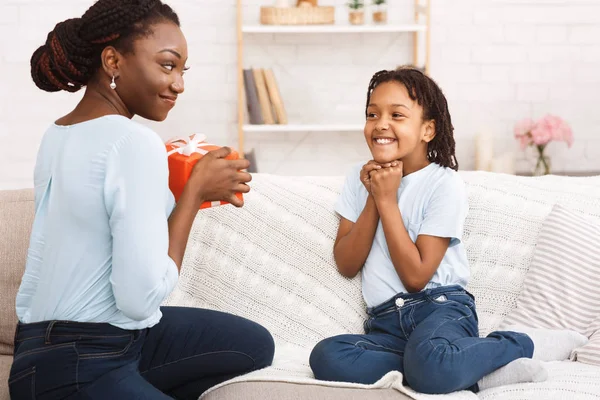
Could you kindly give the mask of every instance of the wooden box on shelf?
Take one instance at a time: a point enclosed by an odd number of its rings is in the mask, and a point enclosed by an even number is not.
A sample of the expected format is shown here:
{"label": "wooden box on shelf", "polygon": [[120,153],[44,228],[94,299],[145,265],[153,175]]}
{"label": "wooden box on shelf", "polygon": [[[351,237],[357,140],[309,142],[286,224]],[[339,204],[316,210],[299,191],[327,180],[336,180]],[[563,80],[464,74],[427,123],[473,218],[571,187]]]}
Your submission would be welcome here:
{"label": "wooden box on shelf", "polygon": [[316,7],[261,7],[260,12],[260,23],[266,25],[301,25],[324,24],[334,24],[335,20],[335,7],[329,6],[318,6]]}

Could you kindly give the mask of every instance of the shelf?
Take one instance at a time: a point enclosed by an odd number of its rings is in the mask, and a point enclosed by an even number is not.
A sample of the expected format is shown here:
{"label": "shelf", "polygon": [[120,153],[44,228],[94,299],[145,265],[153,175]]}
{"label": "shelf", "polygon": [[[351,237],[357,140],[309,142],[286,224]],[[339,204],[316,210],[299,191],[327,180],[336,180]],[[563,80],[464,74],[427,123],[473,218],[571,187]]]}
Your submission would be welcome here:
{"label": "shelf", "polygon": [[[269,133],[278,134],[284,137],[288,135],[308,133],[324,133],[331,132],[362,133],[364,129],[364,122],[358,119],[358,123],[336,123],[306,124],[302,123],[282,125],[251,125],[245,116],[247,107],[246,89],[244,83],[244,63],[245,43],[246,39],[252,39],[253,35],[262,35],[276,41],[276,35],[296,34],[317,35],[326,35],[347,34],[347,38],[354,34],[366,35],[374,34],[398,36],[406,35],[412,44],[412,60],[398,60],[396,65],[407,64],[418,66],[423,65],[426,75],[430,70],[431,18],[431,0],[408,0],[402,3],[409,3],[414,2],[414,10],[411,6],[397,14],[393,11],[394,15],[405,15],[408,19],[400,21],[393,20],[382,24],[377,24],[369,20],[364,25],[350,25],[347,13],[339,14],[336,9],[336,15],[345,17],[332,24],[314,25],[271,25],[261,24],[259,19],[244,18],[244,0],[236,0],[237,74],[237,115],[238,151],[244,154],[244,145],[245,137],[250,134],[264,134],[266,139]],[[299,46],[307,43],[300,41],[295,44]],[[293,44],[287,41],[281,44]],[[285,96],[294,96],[290,92]],[[336,121],[346,121],[340,118]]]}
{"label": "shelf", "polygon": [[261,132],[265,133],[272,132],[279,132],[283,133],[290,132],[362,132],[364,128],[364,124],[310,124],[305,125],[301,124],[294,124],[280,125],[275,124],[275,125],[243,125],[243,131],[248,132]]}
{"label": "shelf", "polygon": [[409,24],[395,25],[391,24],[375,25],[351,25],[334,24],[330,25],[246,25],[242,26],[242,32],[247,33],[378,33],[401,32],[423,32],[427,30],[427,25],[423,24]]}

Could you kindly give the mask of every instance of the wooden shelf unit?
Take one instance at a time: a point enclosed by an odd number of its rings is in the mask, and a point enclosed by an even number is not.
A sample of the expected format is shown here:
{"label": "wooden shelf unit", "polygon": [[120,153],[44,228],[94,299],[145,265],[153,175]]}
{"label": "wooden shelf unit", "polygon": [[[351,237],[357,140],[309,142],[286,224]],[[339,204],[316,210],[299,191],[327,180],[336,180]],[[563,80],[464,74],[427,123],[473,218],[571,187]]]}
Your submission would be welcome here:
{"label": "wooden shelf unit", "polygon": [[428,27],[424,24],[400,24],[368,25],[332,24],[334,25],[242,25],[242,33],[381,33],[422,32],[426,32]]}
{"label": "wooden shelf unit", "polygon": [[355,124],[317,124],[255,125],[245,124],[244,118],[246,105],[243,73],[244,65],[244,35],[249,34],[284,34],[288,33],[297,34],[308,34],[383,33],[413,33],[413,65],[420,65],[420,39],[419,34],[425,33],[425,59],[424,63],[425,73],[429,74],[430,70],[431,20],[431,0],[415,0],[415,7],[414,24],[351,25],[347,24],[317,25],[274,25],[244,24],[242,0],[237,0],[237,76],[238,122],[237,126],[238,134],[238,150],[240,155],[244,156],[245,133],[272,132],[329,132],[362,131],[363,127]]}

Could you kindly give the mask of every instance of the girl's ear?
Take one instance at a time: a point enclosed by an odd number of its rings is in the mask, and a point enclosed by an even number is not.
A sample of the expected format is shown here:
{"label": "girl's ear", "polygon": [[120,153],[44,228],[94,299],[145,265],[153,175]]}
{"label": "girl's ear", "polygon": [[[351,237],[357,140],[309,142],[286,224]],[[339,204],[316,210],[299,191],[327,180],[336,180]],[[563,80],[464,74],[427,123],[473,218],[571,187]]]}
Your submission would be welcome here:
{"label": "girl's ear", "polygon": [[423,127],[423,131],[422,140],[427,143],[431,142],[434,138],[436,135],[435,125],[435,121],[434,119],[424,122]]}

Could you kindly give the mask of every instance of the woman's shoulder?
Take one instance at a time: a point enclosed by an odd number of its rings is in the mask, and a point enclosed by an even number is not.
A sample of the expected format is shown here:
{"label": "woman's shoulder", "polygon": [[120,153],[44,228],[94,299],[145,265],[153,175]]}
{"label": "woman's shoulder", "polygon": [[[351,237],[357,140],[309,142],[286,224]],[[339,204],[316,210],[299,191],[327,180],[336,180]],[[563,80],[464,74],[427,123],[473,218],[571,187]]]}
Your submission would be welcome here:
{"label": "woman's shoulder", "polygon": [[93,146],[102,146],[103,144],[111,144],[129,138],[129,140],[148,141],[157,145],[164,146],[158,134],[147,126],[126,117],[119,115],[106,115],[103,116],[71,124],[59,124],[58,121],[50,126],[46,133],[51,135],[56,134],[56,136],[63,137],[64,132],[68,132],[73,133],[89,142]]}
{"label": "woman's shoulder", "polygon": [[110,115],[97,119],[98,127],[114,132],[118,136],[124,136],[132,134],[136,134],[138,137],[154,139],[160,142],[160,137],[154,130],[136,121],[119,115]]}
{"label": "woman's shoulder", "polygon": [[138,149],[142,151],[152,150],[164,152],[165,148],[164,144],[159,135],[152,129],[140,123],[125,117],[118,115],[110,115],[89,121],[88,129],[95,131],[97,137],[102,137],[113,151],[121,151],[125,148]]}

